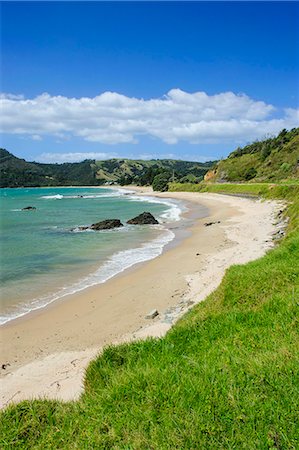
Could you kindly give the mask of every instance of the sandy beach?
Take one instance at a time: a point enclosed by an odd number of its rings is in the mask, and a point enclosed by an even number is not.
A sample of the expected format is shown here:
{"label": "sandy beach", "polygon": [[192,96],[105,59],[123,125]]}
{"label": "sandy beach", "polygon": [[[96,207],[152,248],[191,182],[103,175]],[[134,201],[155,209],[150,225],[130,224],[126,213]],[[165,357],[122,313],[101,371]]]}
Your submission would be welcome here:
{"label": "sandy beach", "polygon": [[[277,225],[276,216],[282,205],[277,202],[262,201],[222,195],[178,192],[180,193],[150,193],[158,197],[178,199],[189,203],[189,215],[195,215],[198,205],[203,205],[209,211],[207,216],[193,221],[190,231],[186,237],[154,259],[130,269],[101,285],[95,286],[57,301],[48,306],[2,326],[0,330],[1,346],[1,407],[26,399],[43,397],[65,400],[76,400],[82,392],[84,371],[88,364],[106,345],[150,336],[157,337],[163,336],[177,319],[195,304],[201,301],[218,286],[227,268],[234,264],[242,264],[260,257],[274,245],[272,237],[281,224]],[[160,314],[153,319],[145,319],[146,315],[156,308]],[[149,194],[150,188],[137,189],[138,195]],[[211,225],[204,225],[211,222],[216,222]]]}

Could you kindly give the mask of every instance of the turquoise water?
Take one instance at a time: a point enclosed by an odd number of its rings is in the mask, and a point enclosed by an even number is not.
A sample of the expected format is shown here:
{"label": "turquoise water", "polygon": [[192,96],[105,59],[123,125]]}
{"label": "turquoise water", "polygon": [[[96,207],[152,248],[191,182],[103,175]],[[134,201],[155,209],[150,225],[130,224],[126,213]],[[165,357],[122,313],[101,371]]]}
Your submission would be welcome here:
{"label": "turquoise water", "polygon": [[[136,263],[150,259],[160,254],[163,248],[175,236],[166,227],[168,223],[179,219],[180,207],[175,202],[151,198],[139,197],[128,192],[111,189],[77,188],[25,188],[21,189],[1,189],[1,298],[0,323],[4,323],[13,318],[45,305],[67,294],[81,290],[88,286],[103,282]],[[125,221],[144,211],[149,211],[163,224],[158,226],[142,226],[126,225],[121,228],[107,231],[95,232],[91,231],[79,232],[76,227],[86,225],[106,219],[119,218],[125,225]],[[21,211],[25,206],[36,206],[36,211]]]}

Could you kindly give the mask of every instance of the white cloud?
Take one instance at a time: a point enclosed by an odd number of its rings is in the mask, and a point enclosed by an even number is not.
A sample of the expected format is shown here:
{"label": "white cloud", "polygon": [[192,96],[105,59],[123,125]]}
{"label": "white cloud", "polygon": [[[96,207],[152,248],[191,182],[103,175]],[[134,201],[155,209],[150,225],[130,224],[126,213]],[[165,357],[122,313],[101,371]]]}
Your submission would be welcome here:
{"label": "white cloud", "polygon": [[21,94],[22,95],[17,94],[17,95],[9,93],[0,93],[0,99],[6,99],[19,100],[23,100],[24,98],[25,97]]}
{"label": "white cloud", "polygon": [[[54,163],[73,162],[77,162],[82,161],[86,159],[105,160],[114,158],[125,159],[138,159],[142,160],[161,159],[177,159],[176,155],[172,153],[159,154],[155,153],[143,153],[132,155],[123,156],[118,153],[114,152],[73,152],[55,153],[45,152],[38,155],[35,159],[35,161],[43,163]],[[207,160],[207,157],[203,156],[198,158],[201,160]],[[186,160],[193,160],[191,156],[188,156]]]}
{"label": "white cloud", "polygon": [[79,152],[57,153],[47,153],[45,152],[38,156],[36,159],[37,162],[46,163],[54,163],[73,162],[77,162],[82,161],[87,159],[104,160],[118,157],[118,155],[114,153],[96,152]]}
{"label": "white cloud", "polygon": [[159,159],[178,159],[178,157],[176,154],[172,153],[159,153],[161,154],[153,153],[142,153],[138,155],[136,156],[138,157],[132,157],[132,159],[148,160]]}
{"label": "white cloud", "polygon": [[42,141],[42,137],[39,135],[35,134],[31,136],[31,139],[35,141]]}
{"label": "white cloud", "polygon": [[256,101],[244,94],[235,94],[231,91],[209,96],[204,92],[187,93],[179,89],[172,89],[164,97],[147,100],[128,97],[112,92],[106,92],[95,97],[69,98],[61,96],[51,96],[45,93],[32,99],[28,99],[10,94],[2,94],[0,98],[2,131],[5,133],[34,136],[50,135],[60,138],[76,136],[88,141],[106,144],[137,143],[140,136],[146,135],[170,144],[175,144],[180,141],[191,143],[218,143],[239,141],[244,142],[270,134],[275,134],[283,128],[290,128],[298,126],[298,110],[289,108],[278,112],[275,107],[262,101]]}

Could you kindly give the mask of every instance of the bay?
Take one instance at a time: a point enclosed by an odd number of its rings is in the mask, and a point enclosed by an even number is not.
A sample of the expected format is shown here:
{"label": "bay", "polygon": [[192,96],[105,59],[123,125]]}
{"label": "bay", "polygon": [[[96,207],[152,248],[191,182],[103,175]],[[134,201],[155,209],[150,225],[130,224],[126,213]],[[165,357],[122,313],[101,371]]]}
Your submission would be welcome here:
{"label": "bay", "polygon": [[[25,314],[32,310],[42,307],[57,299],[95,284],[102,283],[136,263],[147,260],[159,255],[165,245],[173,239],[173,233],[167,229],[167,224],[180,219],[181,205],[173,201],[148,197],[140,197],[124,190],[100,188],[76,187],[36,188],[0,189],[1,198],[1,293],[0,324]],[[125,226],[117,229],[98,232],[89,231],[79,232],[76,227],[89,225],[100,220],[119,218]],[[161,222],[159,226],[141,226],[127,225],[126,221],[144,211],[149,211]],[[21,210],[28,206],[34,206],[36,210]]]}

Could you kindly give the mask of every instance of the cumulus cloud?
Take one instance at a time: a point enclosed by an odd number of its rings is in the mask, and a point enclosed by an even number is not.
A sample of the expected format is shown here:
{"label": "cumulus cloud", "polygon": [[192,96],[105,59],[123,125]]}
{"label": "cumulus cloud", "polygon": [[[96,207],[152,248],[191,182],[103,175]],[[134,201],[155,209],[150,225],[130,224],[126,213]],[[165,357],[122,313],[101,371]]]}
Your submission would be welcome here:
{"label": "cumulus cloud", "polygon": [[77,162],[82,161],[87,159],[96,160],[104,160],[118,157],[118,155],[114,153],[96,152],[78,152],[56,153],[50,153],[44,152],[36,158],[36,161],[44,163],[54,163],[73,162]]}
{"label": "cumulus cloud", "polygon": [[[170,153],[164,153],[160,154],[154,153],[143,153],[132,155],[128,155],[125,157],[115,152],[71,152],[57,153],[43,152],[34,159],[38,162],[47,163],[79,162],[86,159],[99,160],[105,160],[114,158],[118,158],[123,159],[123,158],[134,159],[146,160],[157,159],[176,159],[177,155]],[[205,156],[199,156],[200,161],[206,161],[212,159]],[[194,157],[186,155],[188,156],[184,156],[184,160],[193,160]]]}
{"label": "cumulus cloud", "polygon": [[6,94],[0,95],[2,129],[4,133],[36,136],[51,135],[63,140],[63,136],[76,136],[88,141],[106,144],[137,143],[140,136],[146,135],[169,144],[175,144],[180,141],[191,143],[217,143],[238,141],[243,142],[270,134],[275,134],[283,128],[290,128],[298,126],[298,110],[289,108],[278,112],[274,106],[261,101],[257,101],[244,94],[236,94],[232,92],[226,92],[210,96],[204,92],[187,93],[179,89],[172,89],[164,97],[147,100],[129,97],[112,92],[105,92],[95,97],[69,98],[62,96],[51,96],[45,93],[32,99]]}
{"label": "cumulus cloud", "polygon": [[21,93],[19,96],[19,94],[17,95],[9,93],[0,93],[0,99],[6,99],[19,100],[23,100],[24,98],[24,97]]}

